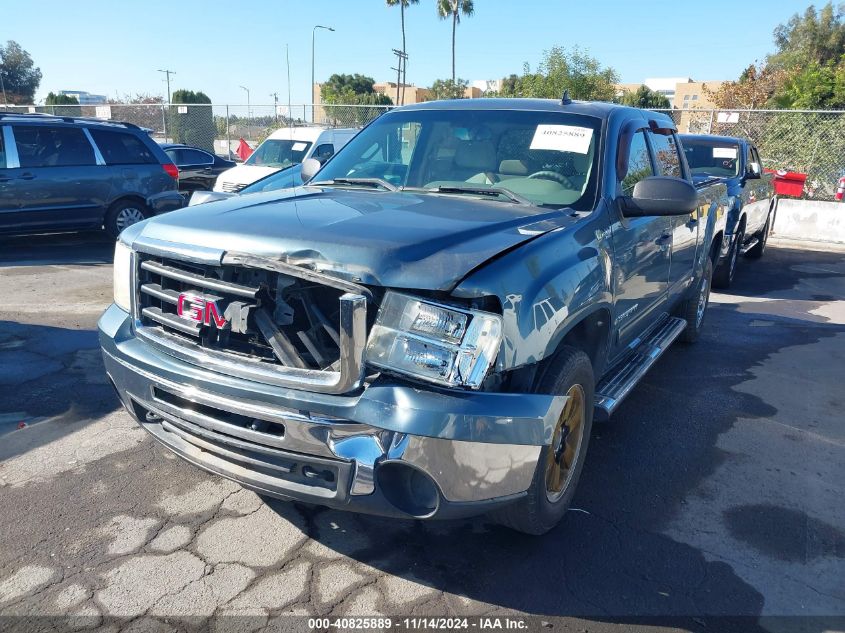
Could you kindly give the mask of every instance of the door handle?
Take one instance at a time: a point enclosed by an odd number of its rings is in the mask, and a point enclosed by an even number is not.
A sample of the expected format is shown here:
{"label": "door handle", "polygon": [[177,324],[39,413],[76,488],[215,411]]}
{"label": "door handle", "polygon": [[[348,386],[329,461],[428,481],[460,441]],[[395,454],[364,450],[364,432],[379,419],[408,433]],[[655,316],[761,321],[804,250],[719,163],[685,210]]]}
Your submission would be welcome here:
{"label": "door handle", "polygon": [[29,172],[28,172],[19,176],[20,179],[25,180],[32,180],[36,178],[35,174],[33,174]]}

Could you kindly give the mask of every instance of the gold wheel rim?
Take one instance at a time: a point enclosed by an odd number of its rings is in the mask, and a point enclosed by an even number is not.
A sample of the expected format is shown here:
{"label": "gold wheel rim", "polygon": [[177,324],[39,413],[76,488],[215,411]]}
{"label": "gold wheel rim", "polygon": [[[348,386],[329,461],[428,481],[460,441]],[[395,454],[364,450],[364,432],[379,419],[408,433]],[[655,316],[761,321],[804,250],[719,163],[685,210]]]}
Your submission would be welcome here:
{"label": "gold wheel rim", "polygon": [[566,392],[567,400],[555,429],[551,444],[547,453],[545,473],[546,491],[547,499],[552,502],[558,501],[564,494],[568,488],[573,476],[583,441],[583,432],[585,421],[585,394],[581,385],[575,384]]}

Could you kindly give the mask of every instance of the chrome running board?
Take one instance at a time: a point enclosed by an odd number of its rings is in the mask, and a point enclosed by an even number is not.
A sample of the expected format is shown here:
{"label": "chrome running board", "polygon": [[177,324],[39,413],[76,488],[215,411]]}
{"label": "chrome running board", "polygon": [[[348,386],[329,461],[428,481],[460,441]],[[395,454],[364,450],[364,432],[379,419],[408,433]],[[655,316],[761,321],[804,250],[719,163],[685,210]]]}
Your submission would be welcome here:
{"label": "chrome running board", "polygon": [[654,328],[647,338],[640,340],[637,346],[602,379],[596,387],[594,420],[607,420],[619,405],[657,360],[686,327],[686,320],[676,317],[667,317],[661,324]]}

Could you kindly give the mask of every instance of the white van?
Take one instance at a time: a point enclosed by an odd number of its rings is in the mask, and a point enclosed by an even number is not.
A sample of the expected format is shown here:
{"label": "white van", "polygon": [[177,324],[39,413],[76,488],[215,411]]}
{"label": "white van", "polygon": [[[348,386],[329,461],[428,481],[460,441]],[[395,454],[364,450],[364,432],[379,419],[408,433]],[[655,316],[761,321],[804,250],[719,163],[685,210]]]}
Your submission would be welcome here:
{"label": "white van", "polygon": [[244,163],[221,173],[215,182],[214,191],[232,193],[236,193],[248,185],[270,174],[303,161],[308,158],[315,158],[323,162],[349,141],[359,130],[355,128],[343,128],[337,129],[314,126],[286,128],[277,130],[261,143]]}

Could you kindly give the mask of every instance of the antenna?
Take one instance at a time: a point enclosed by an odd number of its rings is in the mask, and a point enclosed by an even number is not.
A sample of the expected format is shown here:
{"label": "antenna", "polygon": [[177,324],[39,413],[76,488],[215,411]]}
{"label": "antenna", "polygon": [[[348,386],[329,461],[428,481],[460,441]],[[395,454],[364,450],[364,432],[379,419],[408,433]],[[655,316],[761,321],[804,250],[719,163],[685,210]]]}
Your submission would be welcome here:
{"label": "antenna", "polygon": [[[289,47],[286,43],[286,59],[287,67],[288,101],[288,115],[289,127],[293,127],[293,115],[291,105],[290,73],[289,52]],[[313,85],[312,90],[313,92]],[[312,117],[313,119],[313,112]]]}
{"label": "antenna", "polygon": [[562,96],[561,101],[561,105],[568,105],[572,103],[570,96],[569,90],[565,89]]}

